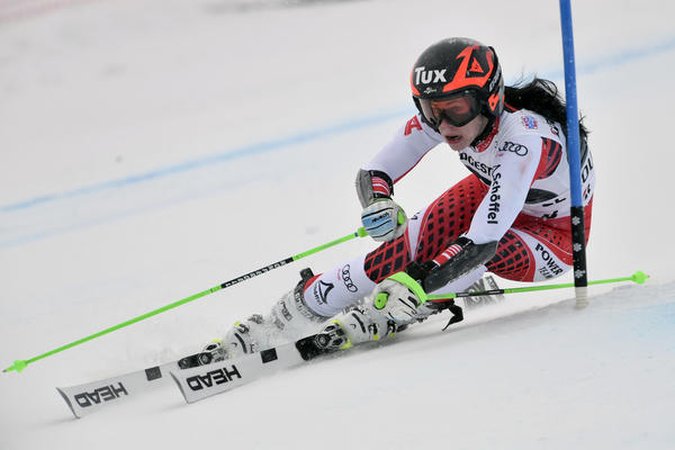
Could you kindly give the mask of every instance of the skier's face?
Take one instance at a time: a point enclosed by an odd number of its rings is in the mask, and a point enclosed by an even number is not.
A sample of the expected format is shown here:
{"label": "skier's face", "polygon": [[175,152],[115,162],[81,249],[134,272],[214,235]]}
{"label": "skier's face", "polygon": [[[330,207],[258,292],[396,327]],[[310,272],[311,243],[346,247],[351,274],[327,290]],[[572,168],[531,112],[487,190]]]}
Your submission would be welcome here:
{"label": "skier's face", "polygon": [[484,115],[479,115],[464,126],[458,127],[451,124],[446,120],[442,120],[438,127],[439,131],[443,136],[445,140],[453,150],[458,151],[468,147],[483,131],[489,120]]}

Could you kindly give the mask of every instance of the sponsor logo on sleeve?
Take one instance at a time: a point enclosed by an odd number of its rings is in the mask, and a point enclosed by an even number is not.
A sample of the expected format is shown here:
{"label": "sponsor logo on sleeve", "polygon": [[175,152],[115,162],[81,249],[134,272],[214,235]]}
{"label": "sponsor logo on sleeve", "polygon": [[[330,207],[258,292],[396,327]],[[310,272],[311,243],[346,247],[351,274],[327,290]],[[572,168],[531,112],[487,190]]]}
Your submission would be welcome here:
{"label": "sponsor logo on sleeve", "polygon": [[416,129],[422,131],[422,127],[417,117],[418,116],[413,116],[406,124],[404,131],[404,136],[408,136]]}
{"label": "sponsor logo on sleeve", "polygon": [[504,141],[502,146],[498,148],[498,151],[503,152],[509,152],[514,153],[519,156],[526,156],[528,153],[528,148],[524,145],[508,141]]}
{"label": "sponsor logo on sleeve", "polygon": [[537,120],[533,117],[529,115],[526,115],[521,118],[523,126],[527,129],[533,130],[538,129],[538,124]]}

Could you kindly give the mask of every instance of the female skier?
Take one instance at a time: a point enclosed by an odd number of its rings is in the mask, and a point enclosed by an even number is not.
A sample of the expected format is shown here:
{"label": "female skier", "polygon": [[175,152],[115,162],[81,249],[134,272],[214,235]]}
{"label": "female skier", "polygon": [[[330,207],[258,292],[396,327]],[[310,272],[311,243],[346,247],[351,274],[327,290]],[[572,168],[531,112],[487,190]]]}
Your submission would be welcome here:
{"label": "female skier", "polygon": [[[486,271],[512,281],[531,282],[557,277],[572,269],[569,174],[566,141],[566,109],[553,82],[537,78],[521,86],[505,87],[500,65],[494,49],[469,38],[450,38],[433,44],[419,56],[411,72],[412,97],[418,111],[357,175],[356,190],[363,209],[361,220],[370,237],[383,243],[373,251],[343,263],[317,276],[306,268],[298,285],[277,302],[268,315],[255,315],[234,325],[221,340],[205,347],[214,360],[235,357],[322,330],[330,337],[329,348],[346,348],[357,343],[381,339],[440,310],[438,303],[424,302],[427,293],[460,292],[479,280]],[[394,199],[394,185],[414,167],[427,152],[443,142],[456,152],[470,174],[409,219]],[[586,238],[590,230],[594,177],[592,159],[586,144],[587,130],[580,124],[581,157]]]}

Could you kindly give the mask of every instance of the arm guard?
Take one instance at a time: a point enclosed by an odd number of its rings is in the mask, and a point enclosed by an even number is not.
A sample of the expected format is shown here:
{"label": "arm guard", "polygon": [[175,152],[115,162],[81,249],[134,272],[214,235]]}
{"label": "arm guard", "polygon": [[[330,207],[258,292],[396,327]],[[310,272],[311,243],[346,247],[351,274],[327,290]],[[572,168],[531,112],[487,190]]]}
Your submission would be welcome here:
{"label": "arm guard", "polygon": [[457,279],[482,264],[486,263],[494,256],[498,243],[494,241],[483,244],[475,244],[469,239],[465,237],[460,237],[447,249],[433,260],[425,263],[419,263],[415,262],[409,265],[406,271],[409,275],[420,282],[426,292],[432,292],[441,288],[448,283]]}
{"label": "arm guard", "polygon": [[373,203],[373,201],[379,198],[391,198],[394,192],[393,183],[389,175],[381,171],[373,170],[368,171],[360,169],[357,175],[356,182],[356,189],[359,200],[363,208],[365,208]]}

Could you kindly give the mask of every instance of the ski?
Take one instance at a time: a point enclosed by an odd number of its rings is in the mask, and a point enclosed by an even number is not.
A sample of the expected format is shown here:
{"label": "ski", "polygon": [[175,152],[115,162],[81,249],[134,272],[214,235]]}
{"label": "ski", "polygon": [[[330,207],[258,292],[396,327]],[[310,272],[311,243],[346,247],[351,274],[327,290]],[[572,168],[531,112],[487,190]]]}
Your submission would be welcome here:
{"label": "ski", "polygon": [[[330,338],[325,333],[319,333],[257,353],[246,355],[239,358],[231,359],[216,363],[184,370],[171,370],[171,375],[188,404],[231,390],[260,378],[295,366],[321,355],[338,351],[334,348],[327,348]],[[465,299],[465,305],[470,304],[473,308],[502,301],[505,296],[473,296],[467,295]],[[498,289],[497,283],[491,275],[487,275],[470,287],[467,293],[482,292],[488,287],[492,289]]]}
{"label": "ski", "polygon": [[[169,384],[168,380],[172,379],[177,384],[187,403],[192,403],[234,388],[275,372],[296,366],[317,356],[335,351],[326,349],[325,334],[320,333],[256,353],[245,355],[241,357],[213,363],[211,354],[206,352],[197,353],[163,364],[95,381],[67,387],[56,387],[58,391],[76,418],[81,418],[111,404],[115,404],[129,398],[136,397],[157,387]],[[473,296],[467,295],[463,297],[465,307],[472,308],[502,301],[504,295],[492,296]],[[489,274],[472,286],[467,293],[476,292],[483,292],[488,288],[498,290],[497,282]]]}
{"label": "ski", "polygon": [[115,404],[132,397],[136,397],[159,386],[169,384],[169,372],[173,370],[182,370],[210,361],[210,354],[196,353],[167,363],[91,382],[65,387],[56,388],[76,418],[80,418],[111,404]]}
{"label": "ski", "polygon": [[187,403],[192,403],[230,390],[279,371],[293,367],[321,355],[334,352],[338,350],[325,348],[331,339],[325,334],[321,333],[305,337],[297,341],[284,344],[256,353],[203,366],[182,370],[171,370],[170,374],[176,383]]}

